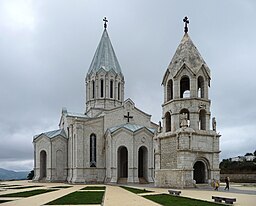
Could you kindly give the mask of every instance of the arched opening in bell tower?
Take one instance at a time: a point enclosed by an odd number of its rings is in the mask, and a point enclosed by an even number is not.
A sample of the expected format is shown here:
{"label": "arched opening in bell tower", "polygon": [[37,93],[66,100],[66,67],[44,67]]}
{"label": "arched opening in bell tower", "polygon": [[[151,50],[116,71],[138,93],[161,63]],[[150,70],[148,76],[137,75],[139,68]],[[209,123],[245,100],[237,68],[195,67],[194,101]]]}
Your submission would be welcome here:
{"label": "arched opening in bell tower", "polygon": [[187,118],[188,128],[190,125],[190,117],[189,110],[184,108],[184,110],[183,108],[180,112],[180,114],[186,114]]}
{"label": "arched opening in bell tower", "polygon": [[165,115],[165,124],[166,132],[172,131],[171,130],[171,116],[169,112],[168,111]]}
{"label": "arched opening in bell tower", "polygon": [[199,116],[199,129],[202,130],[206,130],[206,112],[203,108],[201,111],[200,109]]}
{"label": "arched opening in bell tower", "polygon": [[200,77],[199,75],[197,83],[198,87],[197,92],[199,98],[204,98],[205,95],[204,92],[205,94],[204,89],[204,79],[201,75]]}
{"label": "arched opening in bell tower", "polygon": [[173,98],[173,81],[170,79],[167,84],[167,101],[174,99]]}
{"label": "arched opening in bell tower", "polygon": [[190,81],[189,77],[185,76],[183,76],[180,81],[180,98],[189,98],[190,96]]}
{"label": "arched opening in bell tower", "polygon": [[208,173],[209,175],[208,170],[207,163],[203,160],[199,159],[201,160],[196,161],[193,167],[194,171],[193,172],[193,180],[195,180],[197,185],[198,184],[207,183],[208,179]]}

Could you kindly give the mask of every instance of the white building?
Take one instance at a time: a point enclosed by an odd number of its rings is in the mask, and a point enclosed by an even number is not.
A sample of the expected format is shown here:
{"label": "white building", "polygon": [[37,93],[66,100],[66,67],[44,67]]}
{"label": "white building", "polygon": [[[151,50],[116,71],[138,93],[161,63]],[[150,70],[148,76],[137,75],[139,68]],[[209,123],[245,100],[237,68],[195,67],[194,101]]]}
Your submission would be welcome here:
{"label": "white building", "polygon": [[208,88],[210,84],[210,71],[186,32],[163,78],[164,93],[163,114],[163,128],[150,121],[152,117],[136,107],[134,102],[130,99],[124,100],[124,78],[105,26],[101,39],[85,79],[86,89],[86,111],[82,114],[72,113],[63,108],[58,130],[47,132],[34,136],[34,168],[35,174],[34,181],[55,181],[75,183],[100,182],[124,183],[128,182],[137,183],[154,182],[158,186],[189,187],[193,186],[193,182],[202,183],[214,178],[219,179],[219,136],[216,132],[216,121],[213,121],[213,130],[210,129],[210,100],[208,94]]}

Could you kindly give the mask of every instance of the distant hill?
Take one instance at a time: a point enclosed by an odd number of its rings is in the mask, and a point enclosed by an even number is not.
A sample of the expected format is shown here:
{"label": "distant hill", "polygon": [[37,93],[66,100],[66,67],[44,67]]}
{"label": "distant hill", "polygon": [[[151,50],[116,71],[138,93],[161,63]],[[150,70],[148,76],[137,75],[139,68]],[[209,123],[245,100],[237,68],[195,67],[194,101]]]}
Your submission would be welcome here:
{"label": "distant hill", "polygon": [[11,170],[5,170],[7,169],[0,168],[0,180],[16,180],[27,179],[27,174],[28,176],[29,171],[20,172],[16,172]]}

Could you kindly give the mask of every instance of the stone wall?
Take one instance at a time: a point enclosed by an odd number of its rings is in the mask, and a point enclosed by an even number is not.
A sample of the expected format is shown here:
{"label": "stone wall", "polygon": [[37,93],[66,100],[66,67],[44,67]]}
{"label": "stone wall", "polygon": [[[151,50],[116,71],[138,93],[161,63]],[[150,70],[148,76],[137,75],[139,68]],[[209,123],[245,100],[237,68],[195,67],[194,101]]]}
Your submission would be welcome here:
{"label": "stone wall", "polygon": [[250,174],[221,174],[220,177],[221,181],[225,181],[224,180],[227,175],[229,177],[231,182],[235,182],[239,183],[237,182],[244,183],[256,183],[256,173],[252,173]]}

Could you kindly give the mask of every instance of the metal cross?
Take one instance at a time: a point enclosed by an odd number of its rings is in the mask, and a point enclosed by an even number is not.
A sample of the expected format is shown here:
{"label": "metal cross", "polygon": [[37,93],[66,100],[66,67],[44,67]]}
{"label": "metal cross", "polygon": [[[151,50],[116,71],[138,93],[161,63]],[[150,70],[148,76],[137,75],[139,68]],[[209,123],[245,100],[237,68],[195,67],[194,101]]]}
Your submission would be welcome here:
{"label": "metal cross", "polygon": [[124,115],[124,118],[127,118],[127,122],[130,122],[128,121],[134,117],[129,115],[131,114],[128,112],[127,111],[127,115]]}
{"label": "metal cross", "polygon": [[189,21],[187,15],[183,20],[184,24],[185,22],[184,32],[187,33],[188,31],[188,27]]}
{"label": "metal cross", "polygon": [[106,30],[107,27],[107,23],[108,21],[105,16],[103,20],[104,22],[104,27]]}

